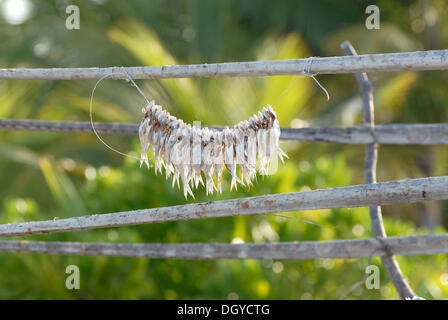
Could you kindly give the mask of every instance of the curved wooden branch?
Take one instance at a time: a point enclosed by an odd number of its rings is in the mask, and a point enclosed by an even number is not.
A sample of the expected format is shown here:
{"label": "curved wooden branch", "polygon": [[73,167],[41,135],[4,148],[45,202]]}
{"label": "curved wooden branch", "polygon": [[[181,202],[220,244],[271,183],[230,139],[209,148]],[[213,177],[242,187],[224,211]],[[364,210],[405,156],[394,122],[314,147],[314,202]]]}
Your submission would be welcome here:
{"label": "curved wooden branch", "polygon": [[[356,77],[363,102],[363,124],[371,130],[375,143],[366,144],[364,172],[366,185],[376,183],[376,171],[378,147],[374,133],[374,115],[373,92],[373,83],[369,81],[366,73],[357,73]],[[410,298],[414,298],[415,294],[410,287],[403,275],[396,260],[391,252],[390,254],[382,257],[383,264],[390,278],[399,294],[402,299]],[[382,219],[381,206],[371,206],[369,209],[373,233],[376,238],[381,240],[387,237]],[[348,41],[344,41],[341,45],[342,50],[348,55],[353,56],[357,55],[356,51]]]}

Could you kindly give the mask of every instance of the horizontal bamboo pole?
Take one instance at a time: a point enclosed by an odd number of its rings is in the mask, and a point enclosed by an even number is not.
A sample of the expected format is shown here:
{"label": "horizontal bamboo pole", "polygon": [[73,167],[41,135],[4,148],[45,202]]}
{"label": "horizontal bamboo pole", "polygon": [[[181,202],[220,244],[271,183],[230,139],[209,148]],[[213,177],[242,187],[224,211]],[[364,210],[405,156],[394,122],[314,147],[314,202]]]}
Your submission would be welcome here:
{"label": "horizontal bamboo pole", "polygon": [[[336,74],[366,72],[388,72],[434,70],[448,70],[448,50],[425,51],[376,54],[369,54],[354,56],[316,57],[300,59],[225,63],[164,66],[151,66],[125,67],[127,73],[134,79],[177,78],[220,77],[289,75],[303,74],[307,72],[314,74]],[[0,69],[0,79],[59,80],[70,80],[97,79],[110,74],[115,74],[110,78],[119,79],[127,79],[127,75],[123,73],[123,67],[109,67],[107,68],[36,68]]]}
{"label": "horizontal bamboo pole", "polygon": [[[375,126],[374,134],[378,143],[383,144],[387,144],[408,145],[412,144],[419,145],[429,145],[448,144],[448,124],[388,124]],[[282,128],[281,140],[292,140],[339,143],[350,144],[366,144],[375,142],[371,131],[367,126],[358,125],[360,126],[340,127],[320,127],[292,128]],[[48,131],[53,132],[93,133],[90,122],[77,122],[55,121],[3,119],[0,119],[0,130]],[[99,122],[94,124],[98,133],[105,134],[115,134],[134,135],[138,133],[138,124],[109,123]],[[212,128],[220,129],[224,127],[213,126]]]}
{"label": "horizontal bamboo pole", "polygon": [[[83,122],[59,121],[31,120],[23,119],[0,119],[0,130],[34,131],[62,132],[79,133],[94,133],[91,126],[91,123],[87,121]],[[133,135],[138,134],[138,124],[132,124],[104,122],[94,122],[94,125],[97,132],[103,134],[112,134]]]}
{"label": "horizontal bamboo pole", "polygon": [[184,220],[212,218],[304,210],[359,207],[405,203],[419,202],[427,200],[443,200],[448,199],[448,176],[415,179],[399,180],[372,184],[290,193],[267,195],[262,196],[174,206],[104,214],[98,214],[64,219],[0,225],[0,237],[20,236],[45,233],[64,232],[133,225],[157,223]]}
{"label": "horizontal bamboo pole", "polygon": [[441,234],[437,235],[389,237],[381,242],[373,238],[367,239],[324,241],[305,241],[266,243],[248,243],[238,244],[204,243],[161,244],[155,243],[137,244],[115,243],[56,242],[36,241],[0,241],[0,252],[31,253],[89,256],[140,257],[149,258],[198,259],[260,259],[293,260],[329,258],[360,258],[374,256],[384,256],[389,253],[385,246],[395,255],[404,255],[408,256],[421,255],[448,254],[448,234]]}

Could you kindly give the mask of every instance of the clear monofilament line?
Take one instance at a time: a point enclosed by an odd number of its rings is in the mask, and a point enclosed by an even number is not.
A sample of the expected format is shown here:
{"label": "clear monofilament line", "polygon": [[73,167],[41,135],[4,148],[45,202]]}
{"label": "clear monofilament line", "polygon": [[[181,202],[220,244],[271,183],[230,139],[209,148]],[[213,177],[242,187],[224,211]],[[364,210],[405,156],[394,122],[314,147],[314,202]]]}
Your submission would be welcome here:
{"label": "clear monofilament line", "polygon": [[117,73],[112,73],[105,75],[98,80],[95,85],[92,91],[90,99],[90,108],[89,113],[90,117],[90,121],[92,129],[95,135],[101,143],[114,152],[126,157],[132,158],[137,160],[141,160],[141,158],[133,156],[129,154],[127,154],[116,149],[108,144],[101,138],[96,129],[93,120],[93,99],[95,91],[100,82],[107,78],[108,78],[114,75],[123,74],[120,72],[115,72]]}

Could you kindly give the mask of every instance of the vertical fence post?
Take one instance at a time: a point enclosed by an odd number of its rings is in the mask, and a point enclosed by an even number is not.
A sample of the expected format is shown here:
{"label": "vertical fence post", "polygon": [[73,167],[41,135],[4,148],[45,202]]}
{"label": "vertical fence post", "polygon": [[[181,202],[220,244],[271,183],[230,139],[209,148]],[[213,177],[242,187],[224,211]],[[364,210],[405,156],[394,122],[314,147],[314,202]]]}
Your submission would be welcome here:
{"label": "vertical fence post", "polygon": [[[373,83],[369,81],[366,73],[356,73],[356,78],[362,98],[363,106],[363,124],[369,128],[375,141],[374,143],[366,144],[365,154],[364,173],[365,183],[368,184],[376,183],[376,172],[378,148],[374,132],[374,114],[373,91]],[[392,253],[388,250],[390,254],[386,256],[382,256],[382,262],[390,278],[399,294],[402,299],[410,298],[411,299],[415,297],[415,294],[412,290],[404,277],[396,260]],[[381,206],[371,206],[369,210],[373,234],[384,246],[387,251],[387,247],[382,240],[387,237],[382,218]],[[357,54],[350,42],[346,41],[341,44],[341,48],[346,55],[356,56]]]}

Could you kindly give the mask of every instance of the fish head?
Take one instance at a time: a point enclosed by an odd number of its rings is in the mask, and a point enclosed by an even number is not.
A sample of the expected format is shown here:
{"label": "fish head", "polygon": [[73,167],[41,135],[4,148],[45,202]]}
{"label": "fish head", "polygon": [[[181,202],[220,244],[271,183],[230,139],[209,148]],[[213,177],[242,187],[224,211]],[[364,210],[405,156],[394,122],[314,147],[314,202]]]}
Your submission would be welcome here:
{"label": "fish head", "polygon": [[250,116],[249,123],[252,128],[252,129],[256,130],[258,127],[258,122],[255,116],[252,116],[251,118]]}
{"label": "fish head", "polygon": [[155,102],[156,101],[152,100],[142,109],[143,113],[152,113],[153,109],[154,104],[155,106]]}
{"label": "fish head", "polygon": [[270,105],[267,105],[267,108],[269,112],[274,119],[278,118],[277,117],[276,113]]}
{"label": "fish head", "polygon": [[262,109],[262,112],[263,116],[266,120],[270,120],[271,119],[271,115],[268,109],[266,107]]}

